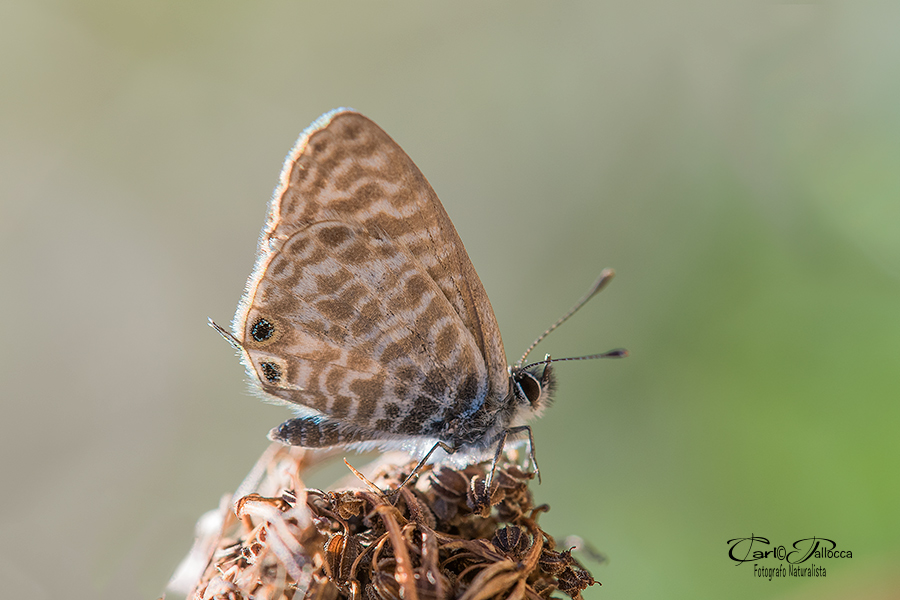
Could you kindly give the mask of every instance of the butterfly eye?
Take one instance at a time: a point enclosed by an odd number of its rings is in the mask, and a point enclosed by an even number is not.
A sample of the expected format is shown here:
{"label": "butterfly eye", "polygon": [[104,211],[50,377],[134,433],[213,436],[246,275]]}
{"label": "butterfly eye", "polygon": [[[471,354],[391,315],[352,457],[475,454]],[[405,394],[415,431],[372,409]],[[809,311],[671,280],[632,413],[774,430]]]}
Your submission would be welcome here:
{"label": "butterfly eye", "polygon": [[250,332],[254,340],[258,342],[262,342],[268,340],[273,335],[275,328],[273,324],[263,318],[259,318],[253,325]]}
{"label": "butterfly eye", "polygon": [[521,372],[516,375],[515,381],[521,391],[527,400],[533,405],[539,400],[542,392],[541,386],[538,380],[531,374],[527,372]]}
{"label": "butterfly eye", "polygon": [[281,378],[281,370],[277,364],[270,362],[262,362],[260,365],[263,375],[269,383],[273,383],[274,384],[279,382]]}

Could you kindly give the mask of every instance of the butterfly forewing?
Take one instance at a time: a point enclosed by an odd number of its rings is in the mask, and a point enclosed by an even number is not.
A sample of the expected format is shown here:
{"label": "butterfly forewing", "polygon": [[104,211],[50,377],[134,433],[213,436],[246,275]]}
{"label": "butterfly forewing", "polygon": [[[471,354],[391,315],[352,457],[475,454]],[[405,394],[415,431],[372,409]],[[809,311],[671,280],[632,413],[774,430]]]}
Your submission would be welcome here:
{"label": "butterfly forewing", "polygon": [[245,361],[266,392],[374,432],[427,434],[441,423],[476,409],[486,396],[505,397],[509,384],[505,355],[493,310],[453,225],[428,182],[402,149],[374,123],[355,112],[339,109],[320,118],[301,137],[286,162],[260,241],[260,254],[234,321],[233,331],[244,347]]}

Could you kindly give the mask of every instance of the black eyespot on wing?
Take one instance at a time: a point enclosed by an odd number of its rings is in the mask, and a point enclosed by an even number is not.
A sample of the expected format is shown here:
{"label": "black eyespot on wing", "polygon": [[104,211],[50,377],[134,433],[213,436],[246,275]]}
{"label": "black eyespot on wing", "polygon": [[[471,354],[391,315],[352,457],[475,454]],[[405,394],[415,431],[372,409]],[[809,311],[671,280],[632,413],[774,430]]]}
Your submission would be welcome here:
{"label": "black eyespot on wing", "polygon": [[264,362],[259,364],[262,372],[267,381],[273,384],[279,382],[281,378],[281,372],[279,367],[277,364],[270,362]]}
{"label": "black eyespot on wing", "polygon": [[250,332],[254,340],[258,342],[262,342],[268,340],[273,335],[275,328],[273,324],[263,318],[259,318],[253,325]]}

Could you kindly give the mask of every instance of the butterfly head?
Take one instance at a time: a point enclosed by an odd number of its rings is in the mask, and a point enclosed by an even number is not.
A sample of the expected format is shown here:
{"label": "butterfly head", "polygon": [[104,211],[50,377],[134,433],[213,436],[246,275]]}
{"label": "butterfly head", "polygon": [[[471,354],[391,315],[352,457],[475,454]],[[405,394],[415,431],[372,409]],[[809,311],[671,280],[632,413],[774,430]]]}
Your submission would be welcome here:
{"label": "butterfly head", "polygon": [[533,416],[539,415],[551,402],[556,389],[556,380],[548,355],[544,361],[525,367],[514,366],[509,368],[512,389],[516,404],[526,407]]}

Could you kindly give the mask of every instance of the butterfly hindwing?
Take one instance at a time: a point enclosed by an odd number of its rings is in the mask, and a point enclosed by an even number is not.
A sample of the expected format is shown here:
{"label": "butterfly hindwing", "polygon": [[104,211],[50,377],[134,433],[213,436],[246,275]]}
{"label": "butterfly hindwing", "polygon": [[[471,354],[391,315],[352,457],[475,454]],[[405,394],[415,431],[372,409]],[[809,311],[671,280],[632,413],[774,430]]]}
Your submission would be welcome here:
{"label": "butterfly hindwing", "polygon": [[479,408],[489,390],[487,371],[478,344],[429,273],[406,248],[381,230],[339,221],[323,221],[296,231],[261,265],[265,273],[246,300],[248,304],[241,337],[246,362],[267,394],[310,408],[328,417],[365,430],[387,434],[436,435],[444,424]]}

